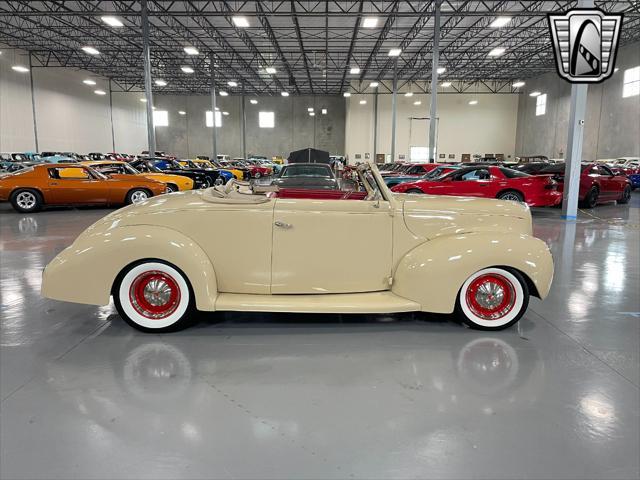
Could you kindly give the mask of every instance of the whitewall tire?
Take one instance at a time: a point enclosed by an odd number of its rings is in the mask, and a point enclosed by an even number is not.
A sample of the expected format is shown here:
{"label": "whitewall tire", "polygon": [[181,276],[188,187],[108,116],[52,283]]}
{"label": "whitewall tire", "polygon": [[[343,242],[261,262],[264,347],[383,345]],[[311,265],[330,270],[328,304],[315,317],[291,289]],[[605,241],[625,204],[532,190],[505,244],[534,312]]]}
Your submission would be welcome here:
{"label": "whitewall tire", "polygon": [[460,290],[457,301],[456,312],[462,321],[473,328],[485,330],[498,330],[506,328],[516,323],[522,316],[528,307],[529,295],[527,284],[519,273],[501,268],[494,267],[481,270],[470,276],[465,282]]}
{"label": "whitewall tire", "polygon": [[147,332],[164,332],[179,330],[189,325],[193,311],[193,297],[191,289],[185,276],[173,266],[159,261],[147,261],[135,265],[125,272],[113,292],[115,305],[119,313],[124,320],[136,329]]}

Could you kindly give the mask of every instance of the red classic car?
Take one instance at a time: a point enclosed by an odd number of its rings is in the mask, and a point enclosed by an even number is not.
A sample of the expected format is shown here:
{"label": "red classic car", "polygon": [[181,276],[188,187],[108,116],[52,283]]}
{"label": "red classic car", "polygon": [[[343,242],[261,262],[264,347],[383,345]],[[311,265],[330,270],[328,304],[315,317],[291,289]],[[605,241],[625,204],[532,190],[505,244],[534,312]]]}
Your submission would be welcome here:
{"label": "red classic car", "polygon": [[[591,163],[582,163],[581,170],[579,196],[580,203],[583,208],[594,208],[597,204],[615,200],[619,203],[625,204],[629,202],[633,188],[630,179],[624,174],[617,174],[609,167],[603,164]],[[536,175],[543,175],[547,176],[551,174],[558,183],[558,191],[563,192],[563,185],[565,169],[565,163],[558,163],[550,166],[539,171]]]}
{"label": "red classic car", "polygon": [[543,176],[533,176],[504,167],[490,165],[486,166],[473,166],[461,168],[453,171],[432,181],[426,180],[404,183],[395,186],[391,190],[397,193],[425,193],[437,195],[469,196],[501,199],[523,202],[530,206],[553,206],[559,204],[562,200],[562,194],[557,190],[558,184],[551,175]]}

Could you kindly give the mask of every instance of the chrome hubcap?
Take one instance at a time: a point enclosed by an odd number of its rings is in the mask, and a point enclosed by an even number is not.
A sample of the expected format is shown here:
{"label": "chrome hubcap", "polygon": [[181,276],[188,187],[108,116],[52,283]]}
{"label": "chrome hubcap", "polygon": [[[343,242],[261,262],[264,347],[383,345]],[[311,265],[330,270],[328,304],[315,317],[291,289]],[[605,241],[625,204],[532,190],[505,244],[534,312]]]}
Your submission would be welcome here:
{"label": "chrome hubcap", "polygon": [[147,200],[148,196],[145,192],[141,191],[137,191],[132,194],[131,198],[133,203],[137,203],[142,201]]}
{"label": "chrome hubcap", "polygon": [[504,200],[517,201],[521,201],[520,200],[515,194],[506,194],[502,196],[503,201]]}
{"label": "chrome hubcap", "polygon": [[166,305],[170,299],[172,291],[170,286],[162,279],[157,279],[149,282],[144,288],[143,293],[145,300],[154,306],[159,306]]}
{"label": "chrome hubcap", "polygon": [[482,284],[479,288],[475,296],[476,300],[483,308],[494,309],[502,303],[504,295],[504,289],[496,283],[488,281]]}
{"label": "chrome hubcap", "polygon": [[215,181],[215,185],[217,186],[225,184],[224,183],[224,179],[222,177],[218,177]]}
{"label": "chrome hubcap", "polygon": [[36,198],[34,194],[29,192],[21,192],[17,197],[16,202],[21,208],[26,209],[30,209],[34,207],[36,203]]}

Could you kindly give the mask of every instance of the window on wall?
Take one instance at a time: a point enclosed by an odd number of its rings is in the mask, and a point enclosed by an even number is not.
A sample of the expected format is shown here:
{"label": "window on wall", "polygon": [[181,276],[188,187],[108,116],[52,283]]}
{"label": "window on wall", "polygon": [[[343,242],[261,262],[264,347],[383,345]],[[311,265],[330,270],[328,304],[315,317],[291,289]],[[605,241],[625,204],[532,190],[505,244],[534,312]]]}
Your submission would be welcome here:
{"label": "window on wall", "polygon": [[[214,115],[213,117],[212,111],[206,111],[206,127],[208,127],[212,128],[214,125]],[[216,128],[221,127],[222,125],[222,115],[220,111],[215,111],[215,124]]]}
{"label": "window on wall", "polygon": [[636,67],[625,70],[624,74],[623,83],[623,98],[640,95],[640,66],[636,66]]}
{"label": "window on wall", "polygon": [[536,116],[540,116],[545,114],[546,112],[546,108],[547,94],[541,94],[536,97]]}
{"label": "window on wall", "polygon": [[259,127],[262,128],[274,128],[275,124],[275,119],[274,112],[263,111],[259,111]]}
{"label": "window on wall", "polygon": [[159,127],[169,126],[168,111],[157,110],[153,110],[153,118],[154,126]]}

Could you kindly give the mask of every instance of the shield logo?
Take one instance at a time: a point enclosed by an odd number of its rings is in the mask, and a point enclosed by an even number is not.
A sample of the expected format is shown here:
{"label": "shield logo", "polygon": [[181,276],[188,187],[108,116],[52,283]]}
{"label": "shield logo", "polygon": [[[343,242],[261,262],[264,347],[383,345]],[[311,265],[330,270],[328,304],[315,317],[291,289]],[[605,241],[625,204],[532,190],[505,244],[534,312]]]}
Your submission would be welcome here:
{"label": "shield logo", "polygon": [[554,49],[557,71],[560,76],[572,83],[599,83],[610,77],[614,69],[623,14],[607,14],[598,9],[574,9],[562,15],[549,14],[548,18]]}

